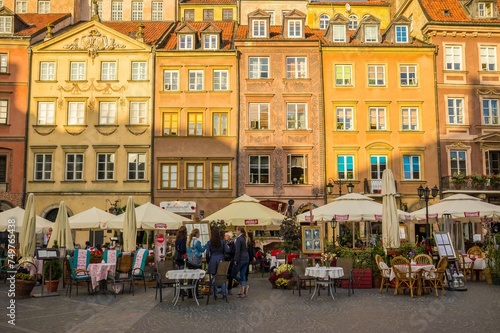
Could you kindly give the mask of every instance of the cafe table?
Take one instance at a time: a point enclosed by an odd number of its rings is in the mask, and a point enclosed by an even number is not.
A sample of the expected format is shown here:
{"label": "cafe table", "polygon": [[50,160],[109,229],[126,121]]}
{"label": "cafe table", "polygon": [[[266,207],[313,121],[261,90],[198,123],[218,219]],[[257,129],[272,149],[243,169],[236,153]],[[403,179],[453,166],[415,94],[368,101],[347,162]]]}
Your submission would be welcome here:
{"label": "cafe table", "polygon": [[485,258],[480,257],[473,255],[465,255],[464,258],[465,263],[467,263],[474,262],[473,267],[475,273],[475,277],[477,281],[479,281],[482,271],[487,267],[487,263],[485,259]]}
{"label": "cafe table", "polygon": [[113,274],[116,268],[116,264],[106,263],[92,263],[87,266],[87,270],[91,280],[92,289],[95,291],[98,285],[100,284],[100,292],[105,293],[107,289],[106,281],[107,281],[108,274]]}
{"label": "cafe table", "polygon": [[176,305],[183,290],[192,290],[193,298],[199,306],[199,303],[196,294],[196,289],[198,285],[198,281],[205,276],[205,271],[201,269],[183,269],[179,270],[173,270],[167,271],[166,276],[169,279],[175,280],[176,282],[174,299],[172,302]]}
{"label": "cafe table", "polygon": [[320,267],[307,267],[305,273],[306,276],[316,277],[315,289],[311,297],[311,301],[318,292],[319,296],[319,289],[321,285],[328,285],[328,292],[334,300],[334,292],[332,288],[333,287],[334,279],[341,278],[344,274],[342,267],[328,267],[322,266]]}
{"label": "cafe table", "polygon": [[[417,281],[417,295],[420,296],[422,295],[423,272],[426,271],[430,271],[436,268],[435,267],[434,265],[423,264],[419,264],[412,262],[411,265],[411,274],[415,273]],[[407,265],[398,265],[398,269],[403,272],[407,272]],[[395,277],[395,273],[393,269],[391,267],[390,280],[393,280]]]}

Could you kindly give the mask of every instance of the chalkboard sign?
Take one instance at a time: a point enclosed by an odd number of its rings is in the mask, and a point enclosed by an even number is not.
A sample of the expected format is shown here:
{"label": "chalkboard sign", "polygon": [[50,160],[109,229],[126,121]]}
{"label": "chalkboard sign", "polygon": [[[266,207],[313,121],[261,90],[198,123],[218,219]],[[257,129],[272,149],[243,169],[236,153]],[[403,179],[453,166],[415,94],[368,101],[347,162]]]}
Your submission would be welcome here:
{"label": "chalkboard sign", "polygon": [[55,259],[59,258],[59,249],[53,248],[47,248],[43,249],[36,249],[36,255],[37,259],[42,260],[51,259]]}

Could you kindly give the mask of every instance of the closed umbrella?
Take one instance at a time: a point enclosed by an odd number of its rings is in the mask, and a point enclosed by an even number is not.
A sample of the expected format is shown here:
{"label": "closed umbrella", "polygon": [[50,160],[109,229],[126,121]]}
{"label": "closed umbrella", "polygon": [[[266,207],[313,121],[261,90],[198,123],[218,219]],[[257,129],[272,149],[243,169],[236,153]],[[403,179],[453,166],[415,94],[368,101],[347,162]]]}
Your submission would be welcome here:
{"label": "closed umbrella", "polygon": [[64,201],[61,201],[59,207],[58,213],[56,219],[53,229],[52,234],[48,243],[48,247],[50,248],[54,246],[54,241],[58,240],[57,241],[59,247],[65,248],[68,250],[74,250],[74,245],[68,218],[67,209]]}
{"label": "closed umbrella", "polygon": [[399,222],[395,196],[396,192],[393,173],[390,169],[384,169],[382,177],[382,195],[383,199],[382,204],[382,237],[384,248],[399,248],[400,244],[399,233]]}
{"label": "closed umbrella", "polygon": [[22,227],[20,235],[20,245],[19,252],[22,257],[21,264],[27,262],[34,263],[34,255],[36,240],[35,232],[36,230],[36,217],[34,203],[34,196],[31,192],[28,197],[25,214],[24,215]]}
{"label": "closed umbrella", "polygon": [[126,210],[123,223],[123,248],[124,252],[130,252],[135,251],[136,247],[137,229],[136,215],[133,198],[132,196],[129,196],[126,207]]}

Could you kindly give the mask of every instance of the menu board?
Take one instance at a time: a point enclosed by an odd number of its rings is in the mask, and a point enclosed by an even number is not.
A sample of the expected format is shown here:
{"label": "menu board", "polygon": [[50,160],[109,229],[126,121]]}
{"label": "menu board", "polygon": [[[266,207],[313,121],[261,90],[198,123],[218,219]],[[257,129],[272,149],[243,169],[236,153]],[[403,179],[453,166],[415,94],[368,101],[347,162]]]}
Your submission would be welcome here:
{"label": "menu board", "polygon": [[196,222],[192,223],[185,223],[185,224],[187,231],[188,236],[189,236],[193,229],[197,229],[200,231],[200,235],[199,239],[200,239],[202,245],[204,245],[209,241],[210,237],[210,230],[208,222]]}
{"label": "menu board", "polygon": [[439,257],[455,258],[455,252],[451,240],[450,236],[448,232],[434,232],[434,238],[438,249]]}

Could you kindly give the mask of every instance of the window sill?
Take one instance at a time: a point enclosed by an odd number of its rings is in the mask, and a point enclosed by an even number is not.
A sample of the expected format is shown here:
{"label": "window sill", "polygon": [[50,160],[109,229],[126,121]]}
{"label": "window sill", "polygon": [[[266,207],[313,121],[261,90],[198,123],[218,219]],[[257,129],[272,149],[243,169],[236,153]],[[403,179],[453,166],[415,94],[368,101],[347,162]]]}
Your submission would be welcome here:
{"label": "window sill", "polygon": [[367,130],[366,133],[370,133],[375,134],[375,133],[379,134],[377,133],[384,134],[390,134],[393,132],[389,130]]}
{"label": "window sill", "polygon": [[57,126],[55,125],[32,125],[33,128],[37,134],[45,136],[50,134],[55,131],[55,130]]}
{"label": "window sill", "polygon": [[88,181],[84,180],[66,180],[59,182],[62,184],[68,184],[81,183],[85,183]]}
{"label": "window sill", "polygon": [[123,183],[149,183],[149,180],[124,180]]}
{"label": "window sill", "polygon": [[401,130],[397,132],[400,134],[424,134],[425,132],[426,131],[418,130]]}
{"label": "window sill", "polygon": [[187,94],[194,93],[206,93],[209,91],[205,90],[189,90],[185,91],[182,91]]}
{"label": "window sill", "polygon": [[307,77],[305,78],[283,78],[283,81],[286,82],[299,82],[308,81],[312,81],[312,79]]}
{"label": "window sill", "polygon": [[63,126],[66,132],[71,135],[79,135],[83,133],[87,127],[87,125],[65,125]]}
{"label": "window sill", "polygon": [[95,129],[101,134],[107,136],[112,134],[117,130],[119,126],[117,125],[94,125]]}
{"label": "window sill", "polygon": [[151,81],[149,79],[145,79],[135,80],[129,79],[131,80],[127,80],[127,82],[132,83],[146,83]]}
{"label": "window sill", "polygon": [[59,81],[55,80],[35,80],[36,83],[56,83]]}
{"label": "window sill", "polygon": [[245,79],[247,83],[254,83],[269,82],[271,83],[275,80],[272,78],[247,78]]}
{"label": "window sill", "polygon": [[94,180],[90,182],[95,183],[113,183],[115,184],[119,182],[116,180]]}
{"label": "window sill", "polygon": [[149,126],[150,125],[144,124],[127,124],[129,125],[125,125],[125,126],[130,133],[135,135],[139,135],[143,134],[148,130]]}
{"label": "window sill", "polygon": [[10,76],[11,75],[10,72],[0,72],[0,76]]}
{"label": "window sill", "polygon": [[348,130],[340,129],[336,129],[335,132],[340,132],[344,134],[344,133],[347,134],[357,134],[360,132],[357,130]]}
{"label": "window sill", "polygon": [[121,82],[117,79],[114,79],[110,80],[96,80],[97,83],[116,83]]}
{"label": "window sill", "polygon": [[88,83],[88,80],[84,79],[86,80],[65,80],[66,83],[74,83],[78,84],[79,83]]}
{"label": "window sill", "polygon": [[55,183],[55,181],[53,180],[32,180],[28,181],[28,183]]}

